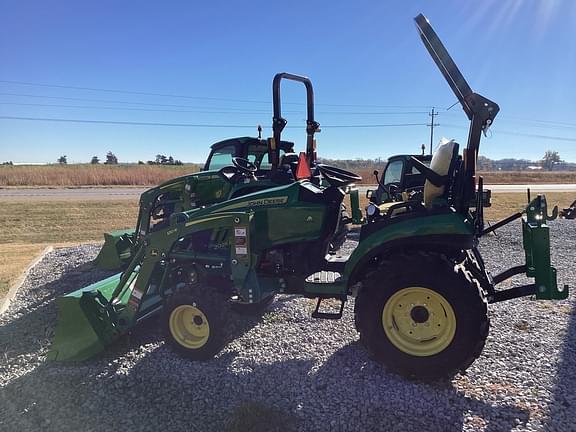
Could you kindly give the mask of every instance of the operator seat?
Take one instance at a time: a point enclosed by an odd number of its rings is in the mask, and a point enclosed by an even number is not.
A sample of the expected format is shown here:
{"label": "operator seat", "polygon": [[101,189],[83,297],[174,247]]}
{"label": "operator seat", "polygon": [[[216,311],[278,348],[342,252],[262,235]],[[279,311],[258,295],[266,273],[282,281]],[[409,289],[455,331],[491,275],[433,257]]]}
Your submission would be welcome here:
{"label": "operator seat", "polygon": [[279,168],[273,177],[273,181],[280,184],[287,184],[293,182],[296,176],[296,170],[298,162],[298,155],[295,153],[286,153],[281,156],[279,164]]}
{"label": "operator seat", "polygon": [[426,178],[423,195],[423,203],[416,201],[408,201],[404,196],[404,201],[398,202],[390,202],[382,204],[378,206],[381,215],[389,218],[414,210],[422,209],[422,203],[426,209],[431,209],[435,199],[446,196],[450,189],[452,179],[458,160],[458,153],[459,145],[453,140],[442,139],[432,158],[430,167],[427,167],[419,161],[412,157],[415,166]]}
{"label": "operator seat", "polygon": [[294,153],[287,153],[283,154],[280,160],[280,166],[284,169],[288,171],[292,171],[294,175],[295,173],[296,166],[299,160],[299,158],[298,154]]}
{"label": "operator seat", "polygon": [[453,140],[447,140],[443,138],[440,143],[431,160],[430,169],[438,175],[447,178],[442,185],[435,185],[431,180],[427,178],[424,185],[424,206],[431,209],[434,199],[442,197],[448,192],[449,184],[452,178],[458,156],[458,151],[459,145]]}

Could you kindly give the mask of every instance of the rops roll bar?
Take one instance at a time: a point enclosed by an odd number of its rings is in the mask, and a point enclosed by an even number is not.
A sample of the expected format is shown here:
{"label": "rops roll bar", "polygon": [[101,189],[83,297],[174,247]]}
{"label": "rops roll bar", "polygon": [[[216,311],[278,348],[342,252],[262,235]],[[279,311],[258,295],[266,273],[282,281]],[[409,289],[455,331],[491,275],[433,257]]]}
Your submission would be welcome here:
{"label": "rops roll bar", "polygon": [[499,110],[499,106],[485,97],[473,92],[448,52],[424,15],[420,14],[414,19],[423,43],[460,103],[470,122],[470,126],[466,151],[464,156],[465,164],[464,198],[462,203],[468,203],[474,195],[474,180],[476,172],[476,163],[482,132],[486,131],[492,124]]}
{"label": "rops roll bar", "polygon": [[273,172],[277,169],[279,162],[279,146],[281,139],[281,134],[287,122],[281,115],[281,98],[280,85],[282,80],[285,79],[303,83],[306,87],[307,105],[307,114],[306,127],[307,139],[306,152],[308,163],[311,167],[316,161],[316,146],[314,138],[314,134],[319,131],[319,123],[314,120],[314,95],[311,81],[305,77],[284,72],[276,74],[273,80],[273,138],[270,143],[270,156]]}

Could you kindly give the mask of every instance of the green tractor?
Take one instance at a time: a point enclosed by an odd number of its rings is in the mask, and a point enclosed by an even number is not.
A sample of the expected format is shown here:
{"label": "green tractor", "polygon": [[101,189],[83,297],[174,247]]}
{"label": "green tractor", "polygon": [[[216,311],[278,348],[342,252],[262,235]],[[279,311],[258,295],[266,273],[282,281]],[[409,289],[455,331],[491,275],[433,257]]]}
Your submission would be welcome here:
{"label": "green tractor", "polygon": [[370,202],[366,210],[366,215],[368,219],[372,219],[381,213],[386,212],[391,205],[400,201],[422,201],[423,197],[424,186],[426,178],[414,165],[413,158],[429,166],[432,159],[432,155],[396,155],[388,158],[386,166],[380,178],[378,170],[373,171],[377,186],[377,190],[367,189],[366,196]]}
{"label": "green tractor", "polygon": [[[156,230],[168,224],[170,216],[174,213],[206,206],[236,198],[248,194],[295,181],[295,169],[299,156],[294,153],[294,142],[280,141],[276,144],[270,139],[260,139],[261,126],[258,126],[259,137],[243,137],[227,139],[213,144],[209,155],[201,172],[172,179],[146,191],[141,195],[139,205],[140,209],[135,229],[119,230],[104,234],[104,244],[96,259],[96,265],[101,268],[111,270],[121,269],[129,264],[138,248],[137,240],[144,237],[137,232],[145,233]],[[313,88],[309,85],[307,99],[307,131],[312,151],[308,156],[312,169],[315,168],[316,159],[314,134],[319,131],[319,125],[314,119]],[[337,229],[331,241],[330,248],[331,252],[337,251],[345,241],[351,220],[343,204]],[[252,181],[243,175],[231,182],[227,178],[236,174],[235,169],[245,170],[254,169],[249,176],[259,181]],[[277,169],[273,172],[270,157],[276,151],[278,155],[278,161],[282,169]],[[274,110],[280,112],[280,97],[274,99]],[[277,149],[271,152],[270,145],[277,145]],[[319,173],[316,169],[314,175],[319,178]]]}
{"label": "green tractor", "polygon": [[[397,201],[384,212],[377,212],[361,226],[358,247],[348,256],[328,255],[331,239],[337,229],[342,201],[347,191],[351,193],[354,212],[360,212],[356,190],[349,191],[349,185],[361,180],[355,173],[316,163],[317,177],[309,170],[314,161],[314,146],[310,132],[306,151],[294,167],[296,180],[171,214],[168,223],[152,231],[140,225],[138,247],[125,271],[58,299],[59,321],[49,357],[58,360],[84,360],[94,355],[145,319],[158,314],[168,342],[177,352],[193,360],[206,360],[217,354],[224,344],[226,323],[234,317],[228,312],[233,305],[256,305],[278,293],[297,294],[318,300],[312,317],[337,320],[343,313],[346,300],[355,296],[354,316],[361,342],[377,361],[402,375],[425,378],[445,377],[466,369],[481,353],[489,331],[488,304],[533,294],[538,299],[565,299],[569,287],[557,287],[556,272],[550,261],[549,227],[546,200],[542,195],[531,200],[525,212],[510,217],[488,228],[484,228],[483,209],[482,178],[476,179],[475,163],[482,133],[488,129],[499,110],[498,105],[472,91],[423,15],[415,19],[423,42],[459,100],[470,121],[469,140],[461,155],[454,140],[440,145],[428,166],[415,158],[410,161],[426,179],[422,199]],[[521,216],[526,264],[493,276],[488,272],[477,247],[481,236]],[[269,182],[290,168],[280,162],[279,142],[286,122],[277,108],[274,113],[273,133],[267,153],[271,164]],[[236,164],[226,169],[227,176],[215,178],[225,190],[246,183],[258,185],[255,164]],[[519,273],[534,279],[534,283],[497,290],[496,285]],[[273,82],[274,98],[279,100],[281,79],[298,80],[311,90],[311,83],[306,78],[280,73]],[[328,310],[321,304],[327,299],[337,299],[340,307]],[[478,201],[471,212],[470,202],[475,196]],[[308,124],[311,133],[318,124]]]}
{"label": "green tractor", "polygon": [[[417,155],[403,154],[405,155],[396,155],[389,158],[381,178],[377,169],[373,173],[378,187],[375,191],[370,189],[366,191],[366,197],[369,201],[366,211],[367,220],[372,221],[389,211],[404,211],[409,207],[395,205],[401,202],[409,201],[419,203],[424,200],[424,189],[426,178],[416,164],[421,163],[429,167],[432,160],[432,155],[421,154]],[[481,202],[484,207],[491,207],[491,190],[482,189],[482,201],[478,200],[476,191],[469,204],[470,208],[474,208],[478,202]]]}

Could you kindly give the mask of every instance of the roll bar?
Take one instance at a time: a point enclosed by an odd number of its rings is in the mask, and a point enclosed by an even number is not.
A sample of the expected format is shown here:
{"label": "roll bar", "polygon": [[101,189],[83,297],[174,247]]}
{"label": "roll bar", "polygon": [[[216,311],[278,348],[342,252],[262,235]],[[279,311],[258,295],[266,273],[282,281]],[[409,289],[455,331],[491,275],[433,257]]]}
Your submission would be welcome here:
{"label": "roll bar", "polygon": [[314,138],[314,134],[319,131],[319,123],[314,120],[314,95],[311,81],[306,77],[284,72],[276,74],[273,80],[273,138],[269,145],[270,156],[273,172],[277,169],[279,162],[279,147],[281,139],[281,133],[288,122],[281,116],[281,94],[280,90],[281,80],[286,79],[302,83],[306,86],[307,106],[307,115],[306,126],[307,140],[306,153],[309,165],[312,166],[316,161],[316,146]]}
{"label": "roll bar", "polygon": [[485,97],[473,92],[437,35],[424,15],[420,14],[414,19],[423,43],[459,101],[470,122],[467,146],[464,156],[464,178],[463,203],[469,203],[474,194],[475,189],[476,161],[478,154],[482,132],[486,131],[492,124],[499,110],[499,106]]}

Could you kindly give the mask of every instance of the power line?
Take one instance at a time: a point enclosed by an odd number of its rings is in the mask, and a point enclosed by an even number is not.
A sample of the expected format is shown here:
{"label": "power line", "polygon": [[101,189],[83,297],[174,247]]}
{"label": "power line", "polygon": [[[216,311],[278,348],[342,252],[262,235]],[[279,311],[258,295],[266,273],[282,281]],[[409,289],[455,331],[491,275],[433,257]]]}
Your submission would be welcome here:
{"label": "power line", "polygon": [[323,128],[372,128],[395,127],[400,127],[423,126],[427,126],[427,123],[401,123],[397,124],[374,124],[352,125],[326,125],[320,126]]}
{"label": "power line", "polygon": [[13,120],[34,121],[53,122],[76,123],[101,124],[122,125],[145,126],[156,126],[179,127],[213,128],[252,128],[256,125],[235,125],[213,124],[200,124],[178,123],[159,123],[147,122],[125,121],[100,120],[86,119],[74,119],[52,118],[30,117],[0,116],[0,120]]}
{"label": "power line", "polygon": [[144,96],[149,96],[164,97],[177,98],[201,100],[208,100],[221,101],[245,103],[269,103],[263,101],[242,99],[220,98],[216,97],[194,96],[170,94],[136,91],[108,89],[90,87],[74,86],[52,84],[38,83],[8,80],[0,80],[0,82],[20,85],[42,87],[67,89],[113,93],[137,95]]}
{"label": "power line", "polygon": [[[501,115],[497,117],[500,118],[517,122],[531,123],[535,127],[547,127],[553,129],[563,129],[576,128],[576,123],[562,122],[548,120],[534,119],[530,119],[526,118],[507,115]],[[445,114],[450,116],[461,115],[454,112],[445,112]],[[548,126],[536,125],[533,123],[540,123],[546,125],[552,125]]]}
{"label": "power line", "polygon": [[566,137],[554,136],[535,134],[531,134],[523,133],[508,131],[495,131],[495,133],[498,133],[508,135],[537,138],[544,139],[554,140],[559,141],[576,142],[576,138],[570,138]]}
{"label": "power line", "polygon": [[[52,118],[30,117],[4,116],[0,116],[0,120],[13,120],[32,121],[55,122],[77,123],[100,124],[122,125],[143,126],[181,127],[212,128],[254,128],[254,125],[240,125],[218,124],[201,124],[179,123],[165,123],[147,122],[125,121],[100,120],[88,119],[74,119]],[[396,124],[381,124],[349,125],[326,125],[322,128],[372,128],[395,127],[426,126],[426,123],[398,123]],[[287,126],[286,128],[298,129],[303,128],[300,126]]]}
{"label": "power line", "polygon": [[268,113],[268,111],[236,111],[220,110],[216,111],[212,110],[178,110],[164,109],[142,108],[115,107],[95,106],[68,105],[56,104],[23,103],[12,102],[0,102],[0,105],[32,106],[39,107],[73,108],[86,109],[109,110],[134,111],[151,112],[161,112],[184,113],[195,113],[218,114],[249,114]]}
{"label": "power line", "polygon": [[[109,89],[90,87],[62,85],[41,83],[36,83],[12,80],[0,80],[0,83],[14,84],[28,86],[68,89],[86,91],[92,91],[112,93],[137,95],[142,96],[151,96],[202,100],[225,101],[227,102],[269,104],[271,101],[238,99],[214,97],[169,94],[137,91]],[[383,108],[430,108],[430,106],[418,105],[377,105],[355,104],[315,104],[321,106],[348,107],[360,107]],[[303,103],[291,102],[284,102],[284,104],[295,105],[304,105]]]}
{"label": "power line", "polygon": [[[518,132],[502,130],[499,130],[492,128],[493,134],[501,134],[506,135],[527,137],[534,138],[562,141],[572,142],[576,142],[576,138],[562,137],[558,136],[535,134],[524,133]],[[467,129],[467,127],[451,124],[443,124],[443,126],[448,127],[460,129]]]}
{"label": "power line", "polygon": [[[52,96],[14,93],[10,93],[0,92],[0,95],[5,96],[11,96],[26,97],[50,99],[65,100],[86,102],[109,103],[125,104],[143,106],[160,106],[164,107],[187,108],[203,108],[205,107],[191,105],[169,104],[123,101],[103,99],[75,98],[75,97]],[[247,110],[243,108],[228,108],[231,110],[242,112]],[[251,112],[269,113],[269,110],[252,110]],[[295,113],[301,111],[289,111]]]}
{"label": "power line", "polygon": [[[72,108],[89,109],[114,110],[140,111],[155,112],[195,113],[233,114],[272,114],[267,110],[207,110],[203,109],[191,110],[172,110],[164,109],[142,108],[113,107],[97,106],[75,105],[50,104],[11,102],[4,102],[0,101],[1,105],[31,106],[44,107]],[[404,115],[425,114],[428,112],[422,111],[398,112],[361,112],[339,111],[320,111],[315,114],[330,115]],[[286,113],[304,113],[304,111],[283,111]],[[5,95],[5,93],[0,93],[0,95]],[[79,98],[73,98],[75,101]]]}

